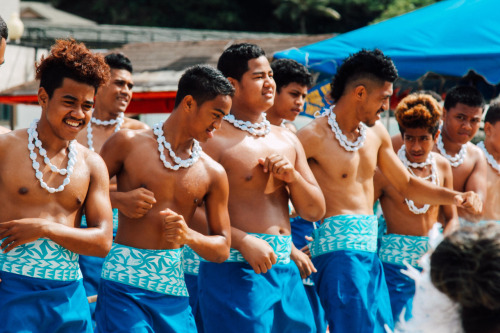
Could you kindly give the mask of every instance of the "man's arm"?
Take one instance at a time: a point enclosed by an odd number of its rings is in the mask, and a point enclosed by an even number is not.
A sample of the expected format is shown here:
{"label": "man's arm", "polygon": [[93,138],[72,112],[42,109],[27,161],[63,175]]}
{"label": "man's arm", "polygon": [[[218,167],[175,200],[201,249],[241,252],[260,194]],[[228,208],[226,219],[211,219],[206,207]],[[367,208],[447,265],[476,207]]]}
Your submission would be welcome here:
{"label": "man's arm", "polygon": [[[144,188],[139,188],[127,192],[111,191],[110,196],[112,207],[118,209],[121,213],[130,218],[140,218],[148,212],[156,202],[154,197],[154,193]],[[107,166],[110,179],[120,173],[123,167],[124,161],[131,148],[130,136],[133,135],[133,131],[122,130],[112,135],[102,146],[100,154]]]}
{"label": "man's arm", "polygon": [[[486,201],[487,185],[487,163],[485,158],[481,151],[477,151],[480,149],[476,149],[475,153],[480,156],[476,156],[476,162],[472,172],[467,179],[465,184],[464,191],[472,191],[478,194],[484,206]],[[473,214],[461,208],[459,208],[460,215],[471,221],[478,221],[482,218],[483,211],[477,214]]]}
{"label": "man's arm", "polygon": [[461,193],[443,187],[439,187],[411,175],[407,170],[394,152],[389,135],[387,131],[382,124],[378,123],[372,128],[381,140],[381,144],[377,155],[378,166],[387,179],[395,189],[405,197],[420,203],[427,203],[433,205],[451,205],[455,204],[474,212],[481,211],[482,204],[477,195],[473,192]]}
{"label": "man's arm", "polygon": [[170,219],[165,221],[166,236],[168,241],[188,245],[198,254],[206,260],[219,263],[224,262],[229,256],[229,252],[231,241],[231,235],[228,208],[228,203],[229,189],[227,176],[222,166],[218,165],[218,168],[212,172],[213,181],[205,198],[205,206],[208,230],[208,236],[188,227],[183,218],[181,219],[179,214],[176,218]]}
{"label": "man's arm", "polygon": [[112,243],[112,214],[109,196],[109,181],[106,170],[105,164],[97,154],[89,152],[87,163],[90,169],[90,182],[85,205],[88,228],[77,228],[42,218],[27,218],[19,220],[5,222],[0,225],[0,238],[8,237],[1,245],[2,249],[7,252],[20,245],[28,243],[40,238],[48,238],[65,248],[73,252],[85,255],[104,257],[110,250]]}

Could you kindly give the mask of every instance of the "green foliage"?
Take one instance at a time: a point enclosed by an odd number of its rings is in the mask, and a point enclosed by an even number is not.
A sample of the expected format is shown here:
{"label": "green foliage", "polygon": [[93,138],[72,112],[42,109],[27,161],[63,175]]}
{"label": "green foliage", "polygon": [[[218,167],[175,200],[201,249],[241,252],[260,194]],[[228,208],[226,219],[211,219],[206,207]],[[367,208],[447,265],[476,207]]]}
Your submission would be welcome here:
{"label": "green foliage", "polygon": [[289,18],[293,21],[298,21],[300,25],[300,33],[306,33],[306,18],[309,16],[322,16],[337,20],[341,17],[339,13],[333,9],[329,7],[331,5],[329,0],[282,0],[280,1],[276,1],[277,7],[274,11],[274,13],[279,19]]}
{"label": "green foliage", "polygon": [[413,11],[422,7],[436,3],[436,2],[440,0],[393,0],[381,14],[380,16],[375,19],[372,23],[377,23],[391,18],[397,16]]}

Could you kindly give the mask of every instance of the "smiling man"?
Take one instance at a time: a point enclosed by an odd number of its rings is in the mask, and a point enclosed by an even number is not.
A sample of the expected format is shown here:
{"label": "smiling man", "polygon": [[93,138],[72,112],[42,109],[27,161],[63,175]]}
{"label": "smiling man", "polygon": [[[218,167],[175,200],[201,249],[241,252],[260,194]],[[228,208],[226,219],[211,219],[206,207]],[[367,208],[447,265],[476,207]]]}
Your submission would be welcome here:
{"label": "smiling man", "polygon": [[[458,225],[457,211],[455,206],[423,205],[405,198],[386,180],[388,179],[377,169],[374,180],[374,197],[380,201],[387,227],[387,234],[382,236],[381,247],[378,255],[382,261],[389,291],[394,322],[398,322],[401,311],[405,308],[405,320],[412,317],[412,302],[415,291],[415,281],[401,272],[405,267],[404,260],[417,269],[422,269],[419,260],[428,250],[428,233],[438,219],[439,213],[442,213],[445,233],[452,232]],[[441,110],[439,105],[430,95],[422,94],[411,94],[403,99],[397,106],[395,113],[403,140],[403,145],[396,153],[411,174],[442,187],[453,189],[453,179],[451,167],[445,158],[431,151],[439,133]]]}
{"label": "smiling man", "polygon": [[377,255],[377,219],[373,214],[374,192],[373,178],[377,166],[395,189],[405,197],[420,203],[452,205],[457,204],[476,212],[481,209],[481,202],[473,192],[463,194],[435,185],[411,175],[394,153],[388,132],[379,121],[380,114],[389,108],[389,100],[393,92],[393,83],[397,77],[397,71],[392,61],[379,50],[363,50],[346,58],[338,70],[331,84],[331,96],[335,104],[326,109],[322,116],[317,118],[300,130],[297,134],[304,147],[309,164],[325,196],[326,210],[321,227],[314,231],[314,241],[311,245],[312,260],[318,272],[314,275],[313,279],[328,319],[330,332],[385,332],[384,323],[392,327],[393,322],[388,292],[381,263]]}
{"label": "smiling man", "polygon": [[[209,66],[195,66],[186,70],[179,81],[174,110],[165,122],[156,124],[152,130],[123,130],[114,134],[102,147],[101,154],[108,168],[110,177],[117,176],[117,193],[130,191],[137,188],[148,188],[154,195],[157,201],[147,207],[140,218],[130,218],[120,211],[118,230],[112,249],[104,262],[96,308],[97,332],[196,332],[196,327],[189,303],[187,290],[181,263],[182,246],[187,245],[206,260],[220,262],[227,260],[231,236],[227,205],[228,197],[227,177],[223,167],[202,151],[199,143],[211,139],[231,107],[231,99],[234,89],[226,78],[217,70]],[[208,221],[206,229],[207,236],[189,227],[196,208],[204,203],[206,208]]]}
{"label": "smiling man", "polygon": [[[112,241],[112,214],[109,196],[109,183],[105,165],[99,155],[90,151],[76,142],[76,136],[90,121],[96,90],[109,79],[109,69],[102,56],[93,54],[83,45],[71,40],[58,40],[49,55],[41,60],[36,69],[36,78],[40,80],[38,99],[41,109],[40,120],[35,120],[29,129],[20,129],[0,136],[0,198],[2,205],[0,212],[0,237],[1,241],[0,264],[0,330],[32,332],[92,332],[89,308],[82,282],[78,261],[78,254],[104,257],[109,251]],[[79,228],[83,208],[86,212],[88,229]]]}

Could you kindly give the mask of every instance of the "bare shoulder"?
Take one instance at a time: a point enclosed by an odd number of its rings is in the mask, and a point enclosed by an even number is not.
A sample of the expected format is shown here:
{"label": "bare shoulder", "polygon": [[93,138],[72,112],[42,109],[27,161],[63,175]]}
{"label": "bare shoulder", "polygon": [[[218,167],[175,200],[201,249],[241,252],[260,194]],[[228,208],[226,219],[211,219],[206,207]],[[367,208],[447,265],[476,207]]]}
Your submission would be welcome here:
{"label": "bare shoulder", "polygon": [[474,144],[470,142],[468,142],[467,145],[467,157],[468,159],[473,158],[476,162],[484,159],[484,155],[481,149]]}
{"label": "bare shoulder", "polygon": [[221,164],[217,162],[204,152],[202,152],[200,156],[200,159],[203,164],[204,169],[210,178],[210,182],[213,183],[218,183],[223,180],[226,179],[227,181],[227,176],[226,172],[224,168]]}
{"label": "bare shoulder", "polygon": [[314,119],[305,126],[297,132],[297,136],[302,143],[306,142],[312,144],[324,140],[325,136],[329,130],[327,119],[327,117],[319,117]]}
{"label": "bare shoulder", "polygon": [[78,143],[77,144],[77,153],[78,151],[77,158],[82,155],[82,160],[84,160],[86,165],[88,166],[91,173],[98,171],[107,170],[105,164],[103,160],[99,154]]}
{"label": "bare shoulder", "polygon": [[28,137],[26,129],[20,129],[12,131],[0,135],[0,154],[4,155],[4,152],[12,151],[20,147],[27,147],[28,143]]}
{"label": "bare shoulder", "polygon": [[450,164],[448,160],[443,156],[440,154],[435,152],[431,152],[431,153],[434,158],[436,162],[436,165],[438,169],[445,172],[446,173],[452,173],[452,169]]}
{"label": "bare shoulder", "polygon": [[125,129],[137,130],[144,129],[149,129],[149,126],[146,124],[138,120],[132,118],[126,117],[123,119],[125,120],[122,128]]}

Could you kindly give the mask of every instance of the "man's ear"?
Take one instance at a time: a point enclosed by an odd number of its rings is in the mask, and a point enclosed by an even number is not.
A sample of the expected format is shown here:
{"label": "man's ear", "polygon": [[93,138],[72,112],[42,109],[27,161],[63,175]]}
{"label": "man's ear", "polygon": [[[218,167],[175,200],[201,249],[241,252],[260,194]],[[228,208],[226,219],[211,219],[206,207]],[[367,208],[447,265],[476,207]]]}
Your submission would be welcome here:
{"label": "man's ear", "polygon": [[186,95],[183,99],[181,103],[182,109],[182,111],[187,112],[191,112],[191,111],[196,109],[197,108],[197,104],[195,100],[192,95]]}
{"label": "man's ear", "polygon": [[437,143],[437,139],[441,132],[441,131],[442,130],[438,129],[435,134],[433,138],[434,143]]}
{"label": "man's ear", "polygon": [[38,95],[37,93],[38,98],[38,102],[39,104],[42,108],[43,109],[47,106],[49,99],[50,99],[47,92],[46,91],[43,87],[40,87],[38,90]]}
{"label": "man's ear", "polygon": [[234,78],[230,77],[227,77],[228,80],[235,89],[237,89],[239,86],[239,81]]}
{"label": "man's ear", "polygon": [[368,92],[366,87],[364,84],[360,84],[353,88],[353,93],[356,99],[360,100],[366,97]]}
{"label": "man's ear", "polygon": [[492,125],[488,122],[485,122],[484,125],[484,132],[486,136],[490,136],[492,133],[491,134],[491,129]]}

